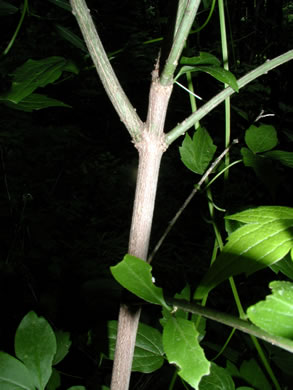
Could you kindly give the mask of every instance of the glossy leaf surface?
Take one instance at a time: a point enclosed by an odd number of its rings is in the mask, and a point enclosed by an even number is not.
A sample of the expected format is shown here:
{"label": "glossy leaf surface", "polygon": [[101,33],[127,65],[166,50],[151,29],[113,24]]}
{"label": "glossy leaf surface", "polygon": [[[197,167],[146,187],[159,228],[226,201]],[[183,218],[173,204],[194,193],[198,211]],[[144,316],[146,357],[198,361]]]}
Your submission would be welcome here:
{"label": "glossy leaf surface", "polygon": [[148,263],[134,256],[127,254],[122,261],[115,266],[110,268],[112,273],[114,277],[122,286],[130,291],[134,294],[148,302],[161,305],[168,309],[169,308],[164,299],[162,289],[154,285],[152,278],[151,272],[152,268]]}
{"label": "glossy leaf surface", "polygon": [[252,323],[272,334],[288,338],[293,340],[293,283],[282,281],[272,281],[269,286],[272,290],[272,294],[266,297],[265,301],[261,301],[254,305],[250,306],[247,310],[248,317]]}
{"label": "glossy leaf surface", "polygon": [[184,379],[189,385],[195,389],[198,389],[199,382],[204,375],[208,375],[210,371],[210,363],[206,358],[202,349],[198,341],[198,333],[193,322],[180,318],[175,318],[173,317],[169,319],[164,327],[163,334],[163,346],[169,363],[174,364],[178,367],[178,373],[182,379]]}
{"label": "glossy leaf surface", "polygon": [[265,206],[254,209],[250,209],[227,217],[226,218],[239,221],[246,224],[229,235],[227,243],[201,282],[195,293],[195,299],[201,299],[213,288],[220,283],[231,276],[243,273],[250,274],[258,270],[271,265],[282,259],[293,247],[293,209],[284,207],[272,206]]}
{"label": "glossy leaf surface", "polygon": [[31,311],[23,318],[18,327],[15,336],[15,354],[26,366],[29,370],[35,385],[39,390],[44,390],[52,372],[52,363],[56,350],[56,341],[54,333],[48,322],[42,317],[38,317],[35,313]]}

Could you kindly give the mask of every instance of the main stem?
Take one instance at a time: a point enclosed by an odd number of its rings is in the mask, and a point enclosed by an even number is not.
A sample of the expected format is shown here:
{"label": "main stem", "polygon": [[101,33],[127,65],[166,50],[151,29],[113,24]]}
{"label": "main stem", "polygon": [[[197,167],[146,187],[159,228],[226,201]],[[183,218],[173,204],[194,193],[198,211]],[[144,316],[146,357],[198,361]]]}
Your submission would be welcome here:
{"label": "main stem", "polygon": [[[162,155],[166,149],[163,132],[167,108],[170,96],[172,90],[172,86],[161,86],[158,77],[158,68],[154,70],[149,100],[148,117],[141,134],[141,139],[135,145],[139,153],[139,162],[135,196],[129,242],[128,253],[146,261],[148,252],[153,216],[159,171]],[[117,337],[111,383],[111,390],[128,390],[129,386],[135,342],[141,309],[136,307],[134,308],[122,302],[120,307],[118,325]]]}

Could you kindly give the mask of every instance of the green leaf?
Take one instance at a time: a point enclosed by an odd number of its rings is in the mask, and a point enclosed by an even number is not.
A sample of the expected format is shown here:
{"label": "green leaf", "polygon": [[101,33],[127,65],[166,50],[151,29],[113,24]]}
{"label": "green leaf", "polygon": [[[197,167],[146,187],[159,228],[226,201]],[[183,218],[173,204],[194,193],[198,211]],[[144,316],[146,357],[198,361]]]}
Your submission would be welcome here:
{"label": "green leaf", "polygon": [[[162,343],[162,336],[160,332],[156,329],[144,324],[140,323],[138,329],[135,346],[134,355],[132,366],[132,371],[134,371],[146,373],[150,373],[159,369],[163,365],[164,359],[164,353]],[[116,342],[117,328],[117,321],[108,321],[109,354],[109,358],[113,361],[114,355]]]}
{"label": "green leaf", "polygon": [[191,386],[195,389],[198,389],[198,385],[202,377],[209,374],[210,370],[210,362],[206,359],[203,351],[198,342],[198,333],[193,323],[182,318],[175,318],[173,317],[169,319],[164,327],[163,334],[163,344],[165,352],[169,362],[176,365],[179,369],[178,374]]}
{"label": "green leaf", "polygon": [[265,301],[258,302],[257,304],[250,306],[247,310],[248,317],[252,323],[272,334],[288,338],[293,340],[293,323],[292,319],[293,315],[293,283],[284,281],[274,281],[269,285],[272,290],[272,294],[267,296]]}
{"label": "green leaf", "polygon": [[249,274],[275,263],[280,260],[290,251],[293,246],[293,209],[284,207],[272,206],[265,206],[251,209],[232,215],[225,217],[236,220],[246,224],[229,235],[228,242],[224,247],[222,251],[206,274],[195,292],[195,299],[201,299],[214,287],[231,276],[243,273]]}
{"label": "green leaf", "polygon": [[174,80],[176,81],[181,75],[191,72],[195,72],[199,71],[207,73],[219,81],[228,85],[232,88],[237,92],[239,91],[239,90],[236,78],[231,72],[219,66],[210,66],[206,65],[206,66],[202,65],[204,66],[184,66],[180,69],[179,73],[176,76]]}
{"label": "green leaf", "polygon": [[213,157],[217,147],[213,143],[213,141],[206,129],[202,127],[199,127],[194,134],[193,138],[192,140],[188,134],[186,134],[183,142],[181,147],[179,147],[180,156],[182,161],[188,169],[198,174],[203,174],[207,168]]}
{"label": "green leaf", "polygon": [[276,169],[276,164],[273,164],[272,160],[265,158],[261,155],[257,155],[253,153],[250,149],[246,148],[241,148],[241,153],[243,157],[243,161],[244,165],[252,168],[257,176],[262,181],[269,191],[272,197],[274,197],[279,187],[280,179],[278,173]]}
{"label": "green leaf", "polygon": [[54,333],[50,325],[43,317],[38,317],[32,310],[24,317],[19,325],[15,335],[15,353],[18,358],[23,361],[23,362],[29,370],[33,379],[35,386],[40,390],[44,390],[52,372],[52,364],[53,358],[56,352],[56,341]]}
{"label": "green leaf", "polygon": [[14,103],[18,103],[23,99],[28,96],[36,89],[40,87],[44,87],[48,84],[52,83],[58,79],[64,70],[71,72],[75,69],[69,61],[62,57],[53,56],[39,60],[34,60],[30,59],[14,71],[12,86],[9,92],[2,96],[2,100],[8,100]]}
{"label": "green leaf", "polygon": [[293,168],[293,152],[290,152],[278,150],[274,150],[272,151],[271,151],[264,153],[264,156],[280,162],[281,164],[290,168]]}
{"label": "green leaf", "polygon": [[63,26],[56,24],[58,25],[55,25],[57,31],[61,37],[69,42],[76,47],[87,53],[88,53],[88,51],[86,45],[85,45],[83,40],[69,29]]}
{"label": "green leaf", "polygon": [[61,381],[60,374],[54,367],[52,370],[52,373],[46,387],[46,390],[55,390],[61,387]]}
{"label": "green leaf", "polygon": [[289,219],[293,219],[293,208],[286,207],[280,206],[261,206],[256,208],[248,209],[232,215],[225,216],[225,219],[235,220],[244,223],[249,223],[262,224],[268,222],[272,222],[278,220],[282,221],[283,220],[285,221]]}
{"label": "green leaf", "polygon": [[276,146],[278,142],[277,133],[274,127],[270,125],[261,125],[257,128],[255,125],[251,125],[245,132],[245,141],[250,150],[254,153],[266,152],[272,149]]}
{"label": "green leaf", "polygon": [[21,362],[15,358],[4,352],[0,351],[0,386],[1,390],[33,390],[35,389],[31,375],[29,371],[25,365]]}
{"label": "green leaf", "polygon": [[215,56],[209,53],[205,52],[200,52],[200,55],[198,56],[190,57],[186,57],[182,56],[180,60],[180,64],[185,65],[194,65],[192,66],[199,65],[203,65],[201,64],[210,65],[214,65],[219,66],[221,63]]}
{"label": "green leaf", "polygon": [[13,14],[19,11],[19,8],[18,8],[11,4],[1,0],[0,3],[0,16],[9,15]]}
{"label": "green leaf", "polygon": [[72,12],[72,9],[70,3],[69,4],[68,0],[47,0],[50,2],[55,5],[68,11]]}
{"label": "green leaf", "polygon": [[272,388],[258,363],[255,359],[250,359],[249,361],[245,360],[243,361],[239,370],[234,364],[227,360],[227,371],[234,377],[239,378],[245,381],[255,387],[243,387],[243,389],[262,390],[271,390]]}
{"label": "green leaf", "polygon": [[205,376],[200,380],[199,390],[235,390],[235,386],[232,378],[226,369],[223,368],[218,366],[214,363],[211,363],[211,367],[209,376]]}
{"label": "green leaf", "polygon": [[114,277],[122,286],[130,291],[134,294],[148,302],[161,305],[170,310],[164,299],[162,289],[155,286],[152,281],[152,277],[151,273],[152,267],[146,262],[142,260],[131,255],[127,254],[122,261],[115,266],[110,267],[111,272]]}
{"label": "green leaf", "polygon": [[62,361],[68,353],[71,345],[70,334],[69,332],[57,331],[55,333],[56,342],[57,346],[57,350],[53,360],[53,365],[55,365]]}
{"label": "green leaf", "polygon": [[83,386],[71,386],[71,387],[66,390],[85,390],[87,389]]}
{"label": "green leaf", "polygon": [[287,254],[284,258],[275,264],[271,265],[270,267],[277,275],[279,271],[280,272],[287,276],[287,277],[293,281],[293,262],[291,257],[290,254]]}
{"label": "green leaf", "polygon": [[32,93],[32,94],[28,96],[23,99],[18,103],[17,104],[9,101],[2,100],[0,96],[0,102],[1,100],[9,107],[18,110],[27,112],[31,112],[34,110],[38,110],[50,107],[64,107],[71,108],[71,106],[64,103],[58,100],[36,93]]}
{"label": "green leaf", "polygon": [[272,387],[266,378],[261,368],[255,359],[250,359],[249,361],[245,361],[241,364],[240,371],[240,377],[242,378],[256,389],[261,390],[270,390],[273,388]]}

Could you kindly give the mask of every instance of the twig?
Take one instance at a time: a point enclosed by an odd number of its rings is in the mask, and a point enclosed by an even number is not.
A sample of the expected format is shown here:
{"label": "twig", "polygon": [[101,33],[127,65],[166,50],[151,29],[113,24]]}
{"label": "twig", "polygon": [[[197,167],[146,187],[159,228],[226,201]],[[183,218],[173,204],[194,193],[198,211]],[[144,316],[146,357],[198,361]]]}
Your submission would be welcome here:
{"label": "twig", "polygon": [[179,218],[194,196],[201,187],[201,186],[215,168],[217,166],[233,145],[239,142],[238,139],[234,139],[230,145],[220,154],[207,170],[200,180],[195,186],[195,187],[185,201],[181,207],[170,222],[169,222],[168,226],[156,245],[152,252],[148,258],[148,263],[151,263],[155,255],[158,251],[165,239]]}

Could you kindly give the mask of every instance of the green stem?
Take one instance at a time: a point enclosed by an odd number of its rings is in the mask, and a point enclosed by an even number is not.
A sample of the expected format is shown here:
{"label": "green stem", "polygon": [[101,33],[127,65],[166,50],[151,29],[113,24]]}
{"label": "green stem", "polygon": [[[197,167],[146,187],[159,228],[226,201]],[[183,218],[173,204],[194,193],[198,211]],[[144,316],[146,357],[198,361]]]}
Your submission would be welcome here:
{"label": "green stem", "polygon": [[139,141],[140,139],[143,124],[121,86],[112,67],[95,27],[89,10],[84,0],[70,0],[74,16],[76,17],[78,23],[87,46],[90,54],[106,92],[118,114],[121,120],[125,125],[134,141]]}
{"label": "green stem", "polygon": [[26,13],[28,9],[28,0],[24,0],[24,4],[22,12],[21,17],[18,24],[16,29],[9,43],[6,48],[3,52],[3,56],[7,55],[9,51],[14,43],[17,36],[21,27]]}
{"label": "green stem", "polygon": [[293,353],[293,340],[288,339],[278,336],[270,334],[265,331],[246,321],[238,318],[234,316],[201,306],[195,303],[190,303],[186,301],[172,298],[167,298],[166,300],[167,304],[172,305],[181,310],[203,316],[204,317],[218,322],[233,328],[235,328],[243,332],[254,336],[281,348]]}
{"label": "green stem", "polygon": [[[211,111],[226,99],[227,97],[232,95],[235,91],[231,87],[227,87],[222,91],[211,99],[194,113],[189,116],[185,120],[175,127],[168,133],[167,132],[165,142],[169,145],[182,135],[197,122],[207,115]],[[239,89],[243,87],[260,76],[277,67],[293,59],[293,50],[291,50],[271,60],[266,61],[266,62],[255,69],[248,73],[237,81]]]}
{"label": "green stem", "polygon": [[[168,85],[173,83],[173,78],[175,70],[178,64],[179,58],[182,52],[184,45],[189,33],[196,14],[201,0],[189,0],[187,3],[186,0],[180,0],[178,7],[178,16],[177,20],[179,23],[173,42],[170,52],[160,78],[160,83],[163,85]],[[182,10],[185,4],[185,9]]]}

